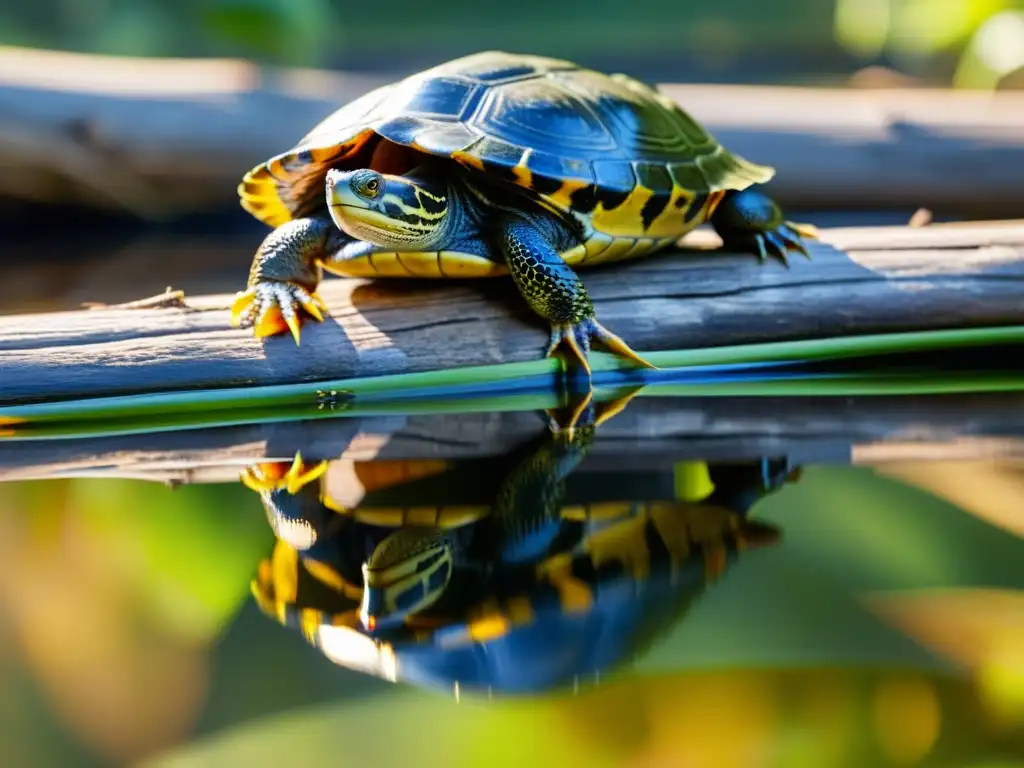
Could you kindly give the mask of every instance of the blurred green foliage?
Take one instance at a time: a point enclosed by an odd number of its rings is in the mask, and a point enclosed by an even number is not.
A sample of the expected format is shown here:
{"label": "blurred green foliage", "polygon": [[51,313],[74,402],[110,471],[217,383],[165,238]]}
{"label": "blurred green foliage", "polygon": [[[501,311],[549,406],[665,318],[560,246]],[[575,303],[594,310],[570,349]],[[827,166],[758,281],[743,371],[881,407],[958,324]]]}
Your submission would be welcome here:
{"label": "blurred green foliage", "polygon": [[713,78],[802,81],[840,78],[865,64],[882,63],[928,81],[971,87],[994,87],[1011,72],[1024,67],[1024,22],[1015,21],[1014,12],[1024,12],[1024,0],[734,0],[705,3],[694,0],[569,0],[555,4],[542,0],[483,6],[466,0],[435,2],[392,0],[386,5],[328,0],[16,0],[0,6],[0,43],[143,56],[240,56],[271,64],[404,71],[475,50],[493,48],[566,56],[593,66],[610,67],[620,62],[654,76],[680,80]]}
{"label": "blurred green foliage", "polygon": [[[999,721],[999,707],[1024,701],[1024,657],[1016,677],[998,689],[973,688],[972,672],[941,652],[941,636],[907,632],[863,600],[868,595],[892,596],[891,612],[935,610],[930,600],[956,595],[983,607],[949,624],[958,602],[937,625],[984,660],[988,650],[977,644],[979,615],[997,623],[1006,619],[983,606],[993,592],[1024,601],[1024,540],[931,494],[863,468],[810,467],[800,482],[760,501],[751,513],[782,528],[782,544],[747,554],[647,651],[580,697],[555,694],[492,703],[468,695],[461,700],[375,681],[332,665],[295,632],[257,614],[248,596],[248,581],[273,542],[256,498],[238,484],[169,488],[137,481],[79,480],[0,485],[5,566],[23,580],[0,591],[0,608],[26,589],[53,609],[68,597],[96,607],[92,621],[146,626],[130,633],[131,646],[117,645],[130,669],[135,656],[170,643],[193,649],[187,657],[156,655],[169,677],[204,674],[200,697],[177,699],[193,713],[171,709],[175,696],[166,688],[148,707],[119,756],[154,766],[273,765],[297,759],[329,762],[342,753],[348,761],[394,764],[427,758],[436,764],[651,764],[693,759],[701,765],[732,765],[720,753],[775,756],[762,765],[962,765],[1024,751],[1024,717]],[[88,651],[95,629],[85,634],[86,652],[65,642],[48,643],[45,611],[32,620],[42,648],[74,657],[73,667],[0,643],[0,670],[18,668],[0,690],[0,735],[12,735],[30,713],[35,725],[18,740],[17,765],[82,764],[104,764],[65,694],[79,684],[69,670],[100,665],[91,674],[115,678],[115,657]],[[132,596],[110,608],[96,585]],[[924,761],[894,759],[901,749],[929,755]],[[124,732],[129,711],[105,725]],[[895,706],[900,718],[878,718],[881,706]],[[152,724],[170,719],[181,724],[163,731]],[[14,611],[16,626],[28,621],[23,607]],[[908,743],[901,735],[917,728],[921,737]],[[209,660],[196,668],[196,651]]]}

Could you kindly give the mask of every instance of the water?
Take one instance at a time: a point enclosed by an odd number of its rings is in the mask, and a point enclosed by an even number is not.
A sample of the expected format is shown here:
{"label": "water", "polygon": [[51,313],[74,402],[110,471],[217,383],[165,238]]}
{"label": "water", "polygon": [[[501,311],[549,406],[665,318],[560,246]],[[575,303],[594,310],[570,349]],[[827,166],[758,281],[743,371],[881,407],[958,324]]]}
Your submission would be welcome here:
{"label": "water", "polygon": [[[1017,391],[917,396],[695,397],[652,385],[593,433],[592,442],[569,442],[550,431],[546,412],[523,407],[492,409],[468,399],[439,414],[411,407],[161,432],[133,422],[133,434],[81,434],[0,444],[0,765],[274,766],[283,764],[697,766],[1007,766],[1024,764],[1024,393]],[[125,301],[161,291],[168,282],[187,291],[231,291],[248,260],[252,237],[198,233],[191,263],[162,259],[168,269],[130,270],[160,244],[134,240],[68,277],[63,294],[54,263],[34,271],[21,259],[5,284],[5,311],[72,308],[81,300]],[[1003,352],[907,361],[975,372],[1008,359]],[[398,552],[390,570],[375,570],[368,600],[362,567]],[[403,623],[394,615],[417,602],[424,604]]]}
{"label": "water", "polygon": [[[1011,765],[1024,753],[1024,517],[1024,475],[1013,461],[1019,397],[1005,395],[891,400],[845,399],[841,408],[738,400],[638,397],[583,444],[554,435],[538,412],[338,418],[131,436],[7,443],[0,454],[3,552],[0,723],[8,765],[274,765],[298,759],[442,764],[749,765]],[[437,561],[453,567],[440,596],[402,626],[367,631],[361,568],[405,520],[420,543],[444,553],[390,594],[392,611],[426,583]]]}

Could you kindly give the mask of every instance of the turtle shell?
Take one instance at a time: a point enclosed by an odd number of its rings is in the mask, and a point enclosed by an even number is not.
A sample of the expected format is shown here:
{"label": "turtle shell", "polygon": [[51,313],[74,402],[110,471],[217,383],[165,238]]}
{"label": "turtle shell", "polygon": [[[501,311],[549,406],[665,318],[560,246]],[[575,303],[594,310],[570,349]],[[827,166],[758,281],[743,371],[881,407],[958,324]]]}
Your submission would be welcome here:
{"label": "turtle shell", "polygon": [[367,167],[380,139],[455,162],[530,191],[550,207],[569,213],[607,235],[633,237],[679,235],[699,222],[691,221],[729,189],[739,190],[771,179],[774,169],[752,163],[726,150],[674,101],[626,75],[607,75],[552,58],[487,51],[454,60],[367,93],[334,112],[309,132],[294,148],[248,171],[239,187],[242,207],[271,227],[313,212],[325,205],[324,179],[330,167]]}

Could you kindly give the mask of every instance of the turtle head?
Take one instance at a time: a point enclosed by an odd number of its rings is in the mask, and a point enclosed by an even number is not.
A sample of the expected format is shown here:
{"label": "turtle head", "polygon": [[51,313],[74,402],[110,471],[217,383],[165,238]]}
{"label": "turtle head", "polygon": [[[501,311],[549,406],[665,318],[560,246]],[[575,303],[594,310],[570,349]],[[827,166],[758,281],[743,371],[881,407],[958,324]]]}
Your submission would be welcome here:
{"label": "turtle head", "polygon": [[369,169],[343,170],[333,169],[328,172],[326,180],[327,201],[332,219],[339,228],[354,238],[384,247],[406,250],[428,250],[443,237],[448,201],[444,185],[430,182],[413,174],[403,176],[384,174]]}
{"label": "turtle head", "polygon": [[451,578],[453,567],[453,548],[451,542],[439,530],[430,528],[407,527],[399,529],[379,543],[362,567],[364,587],[359,617],[363,627],[372,632],[401,626],[407,617],[433,605],[445,590]]}

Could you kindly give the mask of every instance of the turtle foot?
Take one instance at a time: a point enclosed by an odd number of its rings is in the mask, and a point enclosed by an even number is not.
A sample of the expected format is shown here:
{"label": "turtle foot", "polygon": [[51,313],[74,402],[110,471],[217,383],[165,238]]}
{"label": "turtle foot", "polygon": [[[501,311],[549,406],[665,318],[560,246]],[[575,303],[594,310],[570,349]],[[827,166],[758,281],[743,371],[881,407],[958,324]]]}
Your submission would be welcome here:
{"label": "turtle foot", "polygon": [[786,221],[776,226],[752,231],[732,232],[722,235],[725,246],[728,250],[754,253],[763,264],[770,255],[788,266],[789,262],[789,251],[796,251],[808,259],[812,258],[803,239],[816,239],[817,231],[811,226]]}
{"label": "turtle foot", "polygon": [[329,462],[325,460],[312,464],[305,462],[300,452],[296,452],[293,462],[262,462],[246,468],[241,475],[241,481],[245,486],[258,493],[266,493],[283,489],[293,495],[310,483],[318,479],[327,470]]}
{"label": "turtle foot", "polygon": [[810,258],[804,239],[816,239],[819,233],[813,226],[785,220],[782,211],[772,199],[755,187],[727,194],[712,216],[711,223],[722,239],[727,250],[755,253],[763,263],[770,255],[788,266],[788,251],[796,251]]}
{"label": "turtle foot", "polygon": [[598,342],[610,352],[624,359],[629,360],[641,367],[657,368],[633,350],[619,337],[607,329],[593,317],[587,317],[576,323],[552,324],[551,336],[546,356],[559,356],[565,364],[567,370],[575,368],[584,372],[589,379],[591,371],[588,358],[592,342]]}
{"label": "turtle foot", "polygon": [[570,395],[569,403],[562,407],[545,411],[549,420],[549,428],[554,435],[571,443],[588,440],[597,428],[624,410],[631,401],[644,386],[640,385],[630,388],[625,394],[605,402],[597,404],[593,403],[593,392],[589,389],[584,392]]}
{"label": "turtle foot", "polygon": [[320,323],[329,310],[318,295],[295,283],[276,281],[258,281],[237,294],[231,308],[231,322],[236,327],[253,327],[255,337],[262,338],[290,331],[297,346],[300,342],[300,309]]}

